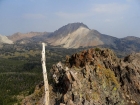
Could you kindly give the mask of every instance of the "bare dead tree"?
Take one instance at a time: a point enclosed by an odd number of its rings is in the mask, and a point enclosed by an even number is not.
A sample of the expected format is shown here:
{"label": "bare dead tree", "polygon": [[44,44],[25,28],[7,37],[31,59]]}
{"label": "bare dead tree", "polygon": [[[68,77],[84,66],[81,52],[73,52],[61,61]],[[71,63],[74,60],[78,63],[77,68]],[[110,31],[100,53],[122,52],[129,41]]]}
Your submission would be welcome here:
{"label": "bare dead tree", "polygon": [[46,67],[46,63],[45,50],[45,43],[42,43],[42,60],[41,58],[42,64],[43,73],[44,81],[45,95],[44,102],[45,104],[43,105],[49,105],[49,87],[47,75]]}

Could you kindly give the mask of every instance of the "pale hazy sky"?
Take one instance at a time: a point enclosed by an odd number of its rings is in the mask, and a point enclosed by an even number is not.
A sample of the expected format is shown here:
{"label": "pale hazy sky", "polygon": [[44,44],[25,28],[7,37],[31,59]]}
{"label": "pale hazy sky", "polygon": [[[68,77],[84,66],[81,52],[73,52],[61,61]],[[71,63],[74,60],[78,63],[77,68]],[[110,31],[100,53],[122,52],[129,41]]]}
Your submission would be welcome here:
{"label": "pale hazy sky", "polygon": [[38,32],[52,32],[56,30],[64,25],[69,24],[67,23],[81,22],[85,24],[91,29],[95,29],[99,31],[101,33],[117,37],[134,36],[140,37],[140,0],[0,0],[0,34],[5,35],[11,35],[17,32],[25,33],[33,31]]}

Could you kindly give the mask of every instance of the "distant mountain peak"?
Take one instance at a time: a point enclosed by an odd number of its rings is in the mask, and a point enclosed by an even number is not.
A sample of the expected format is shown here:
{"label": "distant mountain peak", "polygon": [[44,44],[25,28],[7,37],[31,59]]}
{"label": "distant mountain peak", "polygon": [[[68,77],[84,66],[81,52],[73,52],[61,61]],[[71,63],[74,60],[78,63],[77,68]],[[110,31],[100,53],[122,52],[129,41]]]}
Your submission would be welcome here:
{"label": "distant mountain peak", "polygon": [[77,28],[84,27],[89,29],[88,26],[82,23],[78,22],[74,23],[70,23],[64,26],[65,27]]}
{"label": "distant mountain peak", "polygon": [[65,25],[62,27],[58,29],[64,28],[73,29],[77,29],[81,27],[84,27],[89,29],[88,26],[82,23],[78,22],[74,23],[70,23],[66,25]]}
{"label": "distant mountain peak", "polygon": [[63,26],[57,30],[55,31],[53,35],[55,36],[56,34],[60,34],[65,36],[66,35],[75,31],[81,27],[83,27],[88,29],[90,28],[86,27],[88,26],[82,23],[76,22],[78,23],[70,23],[64,26]]}

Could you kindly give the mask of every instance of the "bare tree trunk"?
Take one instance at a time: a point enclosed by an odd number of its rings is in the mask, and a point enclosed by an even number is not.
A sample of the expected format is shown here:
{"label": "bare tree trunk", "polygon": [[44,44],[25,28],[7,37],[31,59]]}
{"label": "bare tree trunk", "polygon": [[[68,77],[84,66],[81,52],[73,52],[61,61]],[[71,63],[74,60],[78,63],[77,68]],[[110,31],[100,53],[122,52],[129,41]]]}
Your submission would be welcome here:
{"label": "bare tree trunk", "polygon": [[42,65],[43,73],[44,81],[45,95],[44,102],[45,100],[45,105],[49,105],[49,88],[48,81],[46,68],[46,64],[45,51],[45,43],[42,43]]}

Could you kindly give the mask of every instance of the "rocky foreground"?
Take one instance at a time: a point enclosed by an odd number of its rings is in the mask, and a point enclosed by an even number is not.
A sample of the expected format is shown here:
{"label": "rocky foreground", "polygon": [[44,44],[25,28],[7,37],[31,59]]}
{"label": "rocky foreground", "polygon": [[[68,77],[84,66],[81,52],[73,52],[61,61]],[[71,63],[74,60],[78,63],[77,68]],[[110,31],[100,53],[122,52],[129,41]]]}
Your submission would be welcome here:
{"label": "rocky foreground", "polygon": [[[65,65],[60,62],[54,65],[50,71],[51,73],[51,78],[52,80],[50,86],[50,105],[140,105],[140,61],[139,63],[140,57],[140,53],[132,54],[122,59],[116,57],[116,55],[111,50],[107,49],[101,49],[97,48],[95,49],[91,49],[83,51],[79,53],[73,54],[72,56],[68,57],[67,55]],[[35,92],[31,95],[30,96],[25,98],[22,102],[23,105],[43,105],[43,100],[44,96],[43,89],[43,84],[39,84],[36,88]]]}

